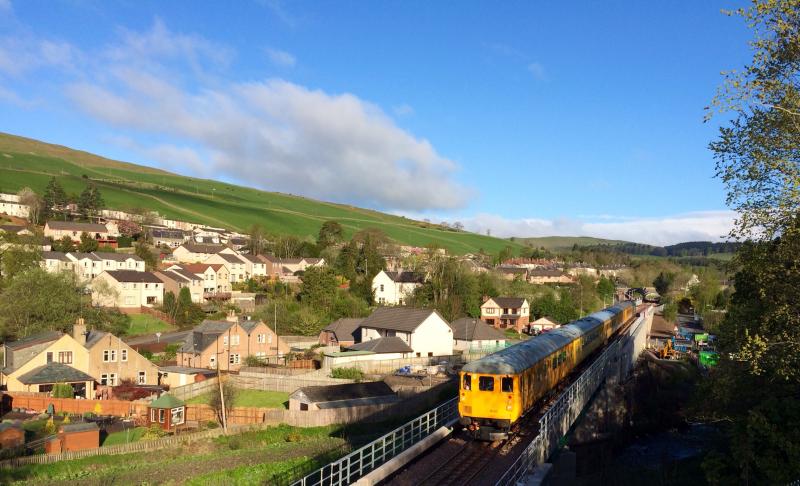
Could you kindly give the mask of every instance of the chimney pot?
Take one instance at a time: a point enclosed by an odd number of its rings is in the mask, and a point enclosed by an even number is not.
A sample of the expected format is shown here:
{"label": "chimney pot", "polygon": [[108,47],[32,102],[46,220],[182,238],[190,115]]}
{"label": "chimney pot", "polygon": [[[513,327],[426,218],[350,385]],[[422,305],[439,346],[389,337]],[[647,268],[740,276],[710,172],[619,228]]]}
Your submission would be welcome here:
{"label": "chimney pot", "polygon": [[83,318],[79,317],[76,321],[75,325],[73,327],[73,338],[77,341],[82,345],[86,344],[86,339],[87,335],[85,322]]}

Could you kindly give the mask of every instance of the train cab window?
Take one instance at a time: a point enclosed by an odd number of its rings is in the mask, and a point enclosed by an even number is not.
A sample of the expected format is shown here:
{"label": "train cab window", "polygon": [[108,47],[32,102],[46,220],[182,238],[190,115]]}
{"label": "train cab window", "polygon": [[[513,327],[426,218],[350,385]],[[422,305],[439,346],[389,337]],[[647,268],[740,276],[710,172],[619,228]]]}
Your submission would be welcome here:
{"label": "train cab window", "polygon": [[467,390],[471,390],[471,375],[466,373],[463,377],[463,389]]}
{"label": "train cab window", "polygon": [[510,393],[513,392],[513,378],[511,377],[506,377],[502,378],[501,383],[502,391]]}
{"label": "train cab window", "polygon": [[480,376],[479,379],[479,389],[482,391],[494,391],[494,377],[490,376]]}

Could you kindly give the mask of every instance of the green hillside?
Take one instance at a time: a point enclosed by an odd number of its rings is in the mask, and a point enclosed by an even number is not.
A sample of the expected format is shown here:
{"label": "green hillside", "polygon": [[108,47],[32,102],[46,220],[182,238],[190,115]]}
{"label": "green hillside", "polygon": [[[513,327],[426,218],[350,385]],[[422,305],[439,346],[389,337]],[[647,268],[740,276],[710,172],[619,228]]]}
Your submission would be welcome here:
{"label": "green hillside", "polygon": [[578,236],[577,237],[565,236],[549,236],[547,237],[513,238],[514,242],[537,248],[543,247],[548,250],[554,251],[559,250],[567,250],[572,249],[575,244],[582,246],[605,245],[613,245],[630,242],[619,240],[612,240],[599,238]]}
{"label": "green hillside", "polygon": [[0,192],[15,192],[26,186],[42,194],[51,176],[56,176],[68,194],[79,194],[86,185],[85,176],[92,179],[100,188],[107,207],[117,209],[146,208],[172,219],[186,220],[245,232],[253,223],[259,223],[270,233],[295,235],[302,238],[315,238],[322,222],[331,219],[340,222],[348,236],[367,227],[379,228],[398,243],[419,246],[436,243],[456,254],[475,252],[481,249],[495,254],[508,245],[518,249],[520,244],[473,233],[443,230],[427,223],[351,206],[323,202],[287,194],[267,192],[217,181],[187,177],[152,168],[111,160],[89,153],[12,135],[0,133]]}

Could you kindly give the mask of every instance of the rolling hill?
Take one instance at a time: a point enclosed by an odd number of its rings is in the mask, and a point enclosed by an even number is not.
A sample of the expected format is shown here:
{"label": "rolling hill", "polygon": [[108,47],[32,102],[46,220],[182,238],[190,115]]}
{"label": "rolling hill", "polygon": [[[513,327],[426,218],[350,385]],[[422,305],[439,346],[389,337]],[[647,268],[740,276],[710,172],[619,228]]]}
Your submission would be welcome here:
{"label": "rolling hill", "polygon": [[13,135],[0,133],[0,192],[15,192],[26,186],[41,194],[52,176],[56,176],[68,194],[79,194],[86,185],[85,176],[97,184],[108,207],[121,210],[143,208],[155,211],[166,218],[186,220],[245,232],[253,223],[260,223],[269,233],[294,235],[303,238],[315,238],[322,222],[336,219],[344,228],[347,236],[367,227],[379,228],[399,244],[422,246],[435,243],[458,255],[483,250],[494,254],[509,245],[516,249],[523,246],[516,242],[467,232],[442,229],[435,225],[352,206],[324,202],[288,194],[269,192],[217,181],[187,177],[157,169],[109,159],[89,153]]}
{"label": "rolling hill", "polygon": [[578,236],[549,236],[545,237],[526,237],[522,238],[518,237],[513,238],[514,242],[537,248],[544,248],[551,251],[570,250],[576,244],[580,246],[615,245],[629,243],[621,240],[612,240],[592,237]]}

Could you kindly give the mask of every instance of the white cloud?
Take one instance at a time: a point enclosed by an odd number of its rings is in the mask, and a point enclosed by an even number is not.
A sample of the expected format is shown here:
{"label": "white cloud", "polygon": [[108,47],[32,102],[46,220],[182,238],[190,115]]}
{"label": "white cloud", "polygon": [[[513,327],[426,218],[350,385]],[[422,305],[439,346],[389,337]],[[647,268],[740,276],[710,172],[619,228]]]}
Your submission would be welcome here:
{"label": "white cloud", "polygon": [[602,215],[593,221],[566,219],[557,219],[553,220],[532,218],[510,219],[495,215],[482,213],[470,218],[460,220],[468,230],[484,234],[488,228],[493,235],[501,237],[574,236],[588,236],[660,245],[666,245],[689,241],[720,241],[720,238],[726,236],[732,227],[736,214],[731,211],[703,211],[663,217],[643,218],[618,218],[614,221],[607,215]]}
{"label": "white cloud", "polygon": [[288,52],[278,49],[270,48],[266,48],[265,51],[270,61],[274,64],[280,67],[292,67],[296,64],[296,60],[294,56]]}
{"label": "white cloud", "polygon": [[[349,93],[333,94],[311,89],[279,79],[243,83],[217,79],[187,89],[174,69],[184,54],[191,54],[195,65],[206,65],[203,56],[216,51],[204,39],[172,33],[159,21],[153,29],[140,35],[125,30],[121,44],[108,47],[106,59],[96,69],[103,74],[88,77],[92,82],[74,82],[67,87],[67,95],[82,111],[121,130],[144,133],[170,139],[153,147],[143,147],[138,151],[174,169],[179,166],[196,173],[203,168],[207,174],[245,182],[262,188],[385,209],[425,210],[462,207],[470,196],[470,191],[453,181],[457,165],[439,154],[430,143],[398,127],[382,109]],[[157,60],[162,56],[172,57],[167,68]]]}
{"label": "white cloud", "polygon": [[528,64],[527,68],[529,72],[530,72],[534,79],[542,81],[546,79],[546,74],[545,69],[543,65],[537,62],[532,63]]}
{"label": "white cloud", "polygon": [[393,107],[393,111],[395,115],[403,117],[413,115],[415,111],[414,111],[413,107],[409,105],[404,103],[405,104],[398,105]]}

